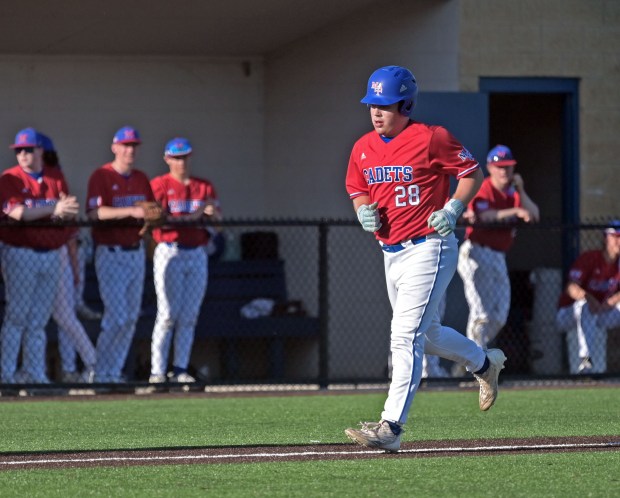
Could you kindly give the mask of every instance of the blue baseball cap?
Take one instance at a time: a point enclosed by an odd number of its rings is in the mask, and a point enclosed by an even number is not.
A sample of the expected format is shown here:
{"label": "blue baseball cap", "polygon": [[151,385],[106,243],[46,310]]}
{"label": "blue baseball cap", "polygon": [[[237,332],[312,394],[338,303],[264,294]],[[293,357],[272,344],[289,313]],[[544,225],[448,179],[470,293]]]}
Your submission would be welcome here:
{"label": "blue baseball cap", "polygon": [[136,144],[140,144],[141,142],[140,136],[138,132],[135,128],[129,126],[125,126],[118,130],[115,134],[113,138],[113,143],[127,144],[131,143]]}
{"label": "blue baseball cap", "polygon": [[191,144],[188,139],[178,137],[172,139],[166,144],[164,154],[168,156],[176,157],[188,155],[192,153],[192,148]]}
{"label": "blue baseball cap", "polygon": [[19,131],[16,135],[14,144],[10,145],[10,148],[15,149],[15,148],[38,147],[42,146],[41,142],[40,135],[34,128],[29,127]]}
{"label": "blue baseball cap", "polygon": [[607,226],[604,231],[605,234],[610,234],[618,236],[620,236],[620,220],[615,219],[610,222]]}
{"label": "blue baseball cap", "polygon": [[39,138],[42,148],[47,152],[54,152],[55,148],[53,143],[51,139],[47,136],[41,133],[39,133]]}
{"label": "blue baseball cap", "polygon": [[517,161],[515,160],[511,151],[507,146],[503,145],[497,145],[489,151],[487,155],[487,164],[492,164],[496,166],[503,167],[513,166],[517,164]]}

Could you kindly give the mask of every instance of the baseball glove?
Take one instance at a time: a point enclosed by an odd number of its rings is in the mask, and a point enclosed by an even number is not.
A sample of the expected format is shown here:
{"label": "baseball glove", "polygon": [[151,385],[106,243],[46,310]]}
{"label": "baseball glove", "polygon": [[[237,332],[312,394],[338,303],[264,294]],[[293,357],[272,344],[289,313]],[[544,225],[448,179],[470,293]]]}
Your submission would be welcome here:
{"label": "baseball glove", "polygon": [[149,201],[139,201],[134,204],[140,207],[144,210],[144,223],[139,233],[140,237],[151,232],[153,228],[160,227],[166,223],[166,215],[161,207],[157,202]]}

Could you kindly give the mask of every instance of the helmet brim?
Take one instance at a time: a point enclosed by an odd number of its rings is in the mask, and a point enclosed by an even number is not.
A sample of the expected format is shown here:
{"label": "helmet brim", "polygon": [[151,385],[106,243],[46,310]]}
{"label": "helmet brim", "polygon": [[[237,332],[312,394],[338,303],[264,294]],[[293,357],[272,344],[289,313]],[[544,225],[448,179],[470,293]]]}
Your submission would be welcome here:
{"label": "helmet brim", "polygon": [[385,105],[392,105],[405,99],[395,100],[383,97],[375,96],[370,97],[366,96],[359,102],[366,104]]}

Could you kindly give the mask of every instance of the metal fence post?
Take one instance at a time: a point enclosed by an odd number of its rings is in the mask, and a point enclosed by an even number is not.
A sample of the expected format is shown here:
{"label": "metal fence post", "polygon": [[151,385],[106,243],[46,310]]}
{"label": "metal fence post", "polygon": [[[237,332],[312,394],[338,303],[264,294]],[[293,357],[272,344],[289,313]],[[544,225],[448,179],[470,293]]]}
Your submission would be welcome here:
{"label": "metal fence post", "polygon": [[319,238],[318,284],[319,316],[319,376],[318,380],[320,388],[327,388],[329,377],[329,359],[328,308],[329,302],[328,269],[328,237],[329,225],[324,219],[318,224]]}

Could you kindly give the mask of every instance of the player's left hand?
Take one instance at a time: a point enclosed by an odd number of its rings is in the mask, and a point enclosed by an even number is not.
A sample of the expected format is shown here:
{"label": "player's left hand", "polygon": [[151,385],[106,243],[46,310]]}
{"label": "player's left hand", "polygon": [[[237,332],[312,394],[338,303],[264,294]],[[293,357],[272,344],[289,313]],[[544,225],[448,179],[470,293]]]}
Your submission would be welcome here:
{"label": "player's left hand", "polygon": [[446,236],[453,232],[456,226],[456,222],[463,212],[464,210],[464,205],[459,199],[451,199],[444,205],[443,209],[433,212],[428,220],[428,227],[433,228],[442,236]]}

